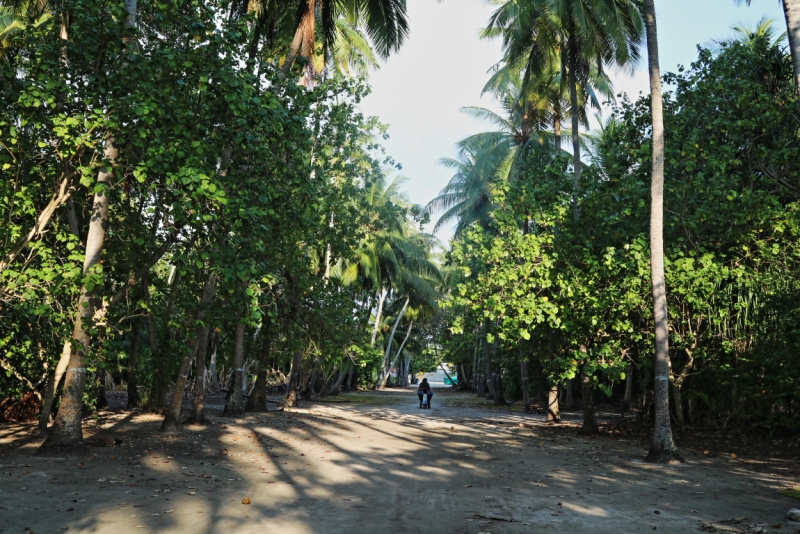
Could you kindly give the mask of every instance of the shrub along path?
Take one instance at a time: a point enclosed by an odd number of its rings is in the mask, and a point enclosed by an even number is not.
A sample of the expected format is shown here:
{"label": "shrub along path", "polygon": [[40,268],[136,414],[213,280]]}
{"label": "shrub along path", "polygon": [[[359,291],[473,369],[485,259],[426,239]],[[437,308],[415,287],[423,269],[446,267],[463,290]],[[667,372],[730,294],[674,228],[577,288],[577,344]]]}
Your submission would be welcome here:
{"label": "shrub along path", "polygon": [[318,533],[405,532],[409,533],[638,532],[696,532],[715,528],[754,532],[764,527],[772,532],[800,532],[800,524],[785,521],[785,512],[799,502],[779,492],[800,484],[797,462],[791,457],[771,458],[715,453],[706,455],[702,449],[684,448],[688,463],[678,466],[653,466],[640,463],[646,449],[638,435],[605,434],[594,438],[578,438],[574,424],[547,426],[542,416],[467,407],[471,396],[464,394],[436,394],[432,410],[419,410],[412,391],[393,391],[342,396],[289,412],[247,415],[236,418],[215,417],[211,427],[188,427],[180,434],[157,433],[161,417],[135,412],[107,412],[87,423],[88,446],[77,452],[36,453],[42,438],[31,433],[35,425],[0,426],[0,532],[67,532]]}

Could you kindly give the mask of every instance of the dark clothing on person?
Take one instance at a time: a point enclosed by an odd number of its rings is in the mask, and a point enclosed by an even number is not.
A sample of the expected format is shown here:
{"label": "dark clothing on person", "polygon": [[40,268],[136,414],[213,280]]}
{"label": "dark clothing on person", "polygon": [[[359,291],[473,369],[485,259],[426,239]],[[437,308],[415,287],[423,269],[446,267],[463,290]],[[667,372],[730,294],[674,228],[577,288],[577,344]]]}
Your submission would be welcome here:
{"label": "dark clothing on person", "polygon": [[427,381],[423,381],[419,386],[418,391],[424,392],[425,393],[429,393],[431,389],[430,385]]}
{"label": "dark clothing on person", "polygon": [[431,400],[433,393],[431,390],[430,384],[427,381],[427,379],[423,379],[418,388],[417,394],[420,402],[420,408],[423,408],[423,396],[426,395],[427,397],[427,408],[430,408]]}

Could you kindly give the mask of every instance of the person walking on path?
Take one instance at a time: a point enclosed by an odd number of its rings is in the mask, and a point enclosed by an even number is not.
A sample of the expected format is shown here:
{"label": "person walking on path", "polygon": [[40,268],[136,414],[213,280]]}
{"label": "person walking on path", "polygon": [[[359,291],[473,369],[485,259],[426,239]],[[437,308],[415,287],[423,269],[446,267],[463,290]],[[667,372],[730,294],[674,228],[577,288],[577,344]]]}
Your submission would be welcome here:
{"label": "person walking on path", "polygon": [[[417,395],[419,399],[420,404],[419,408],[426,408],[430,409],[431,404],[431,400],[433,393],[429,384],[427,378],[423,378],[422,382],[421,382],[417,391]],[[423,396],[427,396],[426,402],[423,405]]]}

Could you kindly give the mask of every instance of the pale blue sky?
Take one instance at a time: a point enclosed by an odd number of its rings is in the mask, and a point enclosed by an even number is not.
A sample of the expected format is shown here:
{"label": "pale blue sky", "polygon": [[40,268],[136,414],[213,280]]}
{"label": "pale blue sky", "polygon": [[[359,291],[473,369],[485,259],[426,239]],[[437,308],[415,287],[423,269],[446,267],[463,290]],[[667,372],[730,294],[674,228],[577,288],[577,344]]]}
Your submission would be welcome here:
{"label": "pale blue sky", "polygon": [[[486,126],[467,117],[458,110],[464,106],[495,107],[490,97],[480,97],[481,90],[487,78],[487,70],[501,58],[499,42],[479,40],[478,33],[494,9],[487,0],[408,0],[411,35],[401,51],[387,60],[381,69],[371,75],[372,94],[360,106],[365,114],[377,116],[389,126],[390,139],[384,143],[388,153],[404,166],[402,173],[410,179],[406,187],[412,201],[423,205],[433,198],[450,178],[450,171],[437,164],[438,158],[455,156],[454,143],[468,135],[485,130]],[[730,26],[741,23],[752,26],[764,15],[774,18],[780,30],[786,29],[779,0],[753,0],[751,7],[736,6],[735,0],[657,0],[661,64],[662,71],[674,70],[678,64],[689,65],[696,57],[696,46],[731,35]],[[615,88],[633,95],[649,89],[644,65],[632,76],[616,75]],[[446,241],[451,233],[449,229],[440,232],[439,237]]]}

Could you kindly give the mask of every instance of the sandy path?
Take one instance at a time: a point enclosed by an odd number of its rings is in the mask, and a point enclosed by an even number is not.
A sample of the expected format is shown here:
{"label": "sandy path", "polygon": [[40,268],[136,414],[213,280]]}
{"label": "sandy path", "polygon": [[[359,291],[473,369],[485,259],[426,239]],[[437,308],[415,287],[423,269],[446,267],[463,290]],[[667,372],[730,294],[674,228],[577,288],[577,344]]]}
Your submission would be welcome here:
{"label": "sandy path", "polygon": [[402,533],[642,532],[656,529],[668,532],[699,532],[703,522],[748,517],[748,523],[766,525],[771,533],[800,531],[800,524],[787,525],[783,514],[797,502],[778,494],[779,489],[798,484],[797,464],[791,462],[766,470],[751,460],[691,455],[682,467],[653,467],[641,463],[642,445],[608,438],[585,439],[544,426],[543,417],[448,406],[447,395],[436,395],[432,410],[418,410],[414,394],[395,392],[348,404],[321,403],[292,413],[250,415],[234,419],[219,418],[212,428],[191,427],[178,436],[156,433],[160,418],[149,415],[122,413],[102,418],[91,441],[109,446],[89,447],[79,453],[44,455],[34,453],[41,438],[29,435],[31,425],[0,426],[0,468],[0,532],[39,533],[71,532],[248,533]]}

